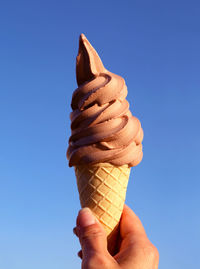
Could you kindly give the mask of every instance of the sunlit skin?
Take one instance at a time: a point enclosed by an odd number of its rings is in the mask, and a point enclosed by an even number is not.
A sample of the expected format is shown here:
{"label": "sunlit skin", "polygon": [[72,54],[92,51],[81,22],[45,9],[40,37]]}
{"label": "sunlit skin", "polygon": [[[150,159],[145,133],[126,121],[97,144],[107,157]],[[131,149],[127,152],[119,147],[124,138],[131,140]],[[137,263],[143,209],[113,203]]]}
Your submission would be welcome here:
{"label": "sunlit skin", "polygon": [[78,254],[82,261],[82,269],[154,269],[158,269],[159,257],[157,248],[149,241],[141,221],[129,207],[125,205],[120,222],[120,231],[118,241],[120,241],[119,251],[115,256],[111,256],[107,249],[107,242],[106,235],[102,226],[93,216],[89,209],[84,209],[80,210],[77,219],[77,223],[74,232],[78,237],[81,245],[82,250]]}

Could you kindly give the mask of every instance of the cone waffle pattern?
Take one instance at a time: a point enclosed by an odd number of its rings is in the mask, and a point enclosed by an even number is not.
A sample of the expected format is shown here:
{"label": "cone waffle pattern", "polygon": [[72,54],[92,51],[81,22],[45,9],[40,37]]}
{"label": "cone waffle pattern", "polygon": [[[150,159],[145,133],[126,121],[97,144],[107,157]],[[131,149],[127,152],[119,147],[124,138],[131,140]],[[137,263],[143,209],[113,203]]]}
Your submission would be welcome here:
{"label": "cone waffle pattern", "polygon": [[126,165],[122,166],[115,166],[108,164],[102,163],[104,164],[100,164],[88,166],[76,166],[75,170],[81,205],[83,207],[89,207],[97,218],[102,223],[108,236],[112,232],[119,222],[123,208],[125,200],[127,186],[130,172],[130,168]]}

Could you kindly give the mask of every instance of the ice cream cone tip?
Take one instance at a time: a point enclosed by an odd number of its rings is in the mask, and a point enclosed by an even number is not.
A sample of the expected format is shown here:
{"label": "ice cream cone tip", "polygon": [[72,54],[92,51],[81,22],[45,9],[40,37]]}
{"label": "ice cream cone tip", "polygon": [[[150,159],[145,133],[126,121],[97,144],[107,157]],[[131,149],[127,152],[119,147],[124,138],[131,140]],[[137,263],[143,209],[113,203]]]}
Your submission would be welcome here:
{"label": "ice cream cone tip", "polygon": [[77,82],[78,86],[79,86],[85,82],[90,80],[101,73],[101,72],[105,71],[105,69],[101,60],[95,49],[92,46],[84,34],[82,33],[80,36],[79,43],[79,47],[76,64],[76,72]]}

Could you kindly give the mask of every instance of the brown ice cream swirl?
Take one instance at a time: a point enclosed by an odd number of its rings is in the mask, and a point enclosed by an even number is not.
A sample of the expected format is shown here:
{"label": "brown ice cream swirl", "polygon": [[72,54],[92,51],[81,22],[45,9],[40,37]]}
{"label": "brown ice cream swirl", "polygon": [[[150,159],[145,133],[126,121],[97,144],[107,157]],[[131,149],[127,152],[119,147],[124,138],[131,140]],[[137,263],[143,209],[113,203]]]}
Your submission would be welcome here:
{"label": "brown ice cream swirl", "polygon": [[103,65],[97,53],[83,34],[81,34],[79,44],[79,52],[77,58],[76,70],[78,87],[73,94],[71,103],[72,111],[70,115],[71,121],[71,136],[69,139],[69,145],[67,153],[67,157],[69,160],[69,166],[73,166],[85,164],[108,163],[119,166],[126,164],[130,167],[137,165],[143,158],[142,147],[143,131],[139,120],[130,113],[128,101],[125,99],[127,95],[127,88],[123,78],[106,70]]}

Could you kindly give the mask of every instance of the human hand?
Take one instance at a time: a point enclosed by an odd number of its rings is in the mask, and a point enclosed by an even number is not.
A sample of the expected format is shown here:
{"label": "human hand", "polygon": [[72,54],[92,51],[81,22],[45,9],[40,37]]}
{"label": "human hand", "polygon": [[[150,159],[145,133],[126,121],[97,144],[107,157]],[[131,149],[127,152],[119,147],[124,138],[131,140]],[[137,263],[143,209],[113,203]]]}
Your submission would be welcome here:
{"label": "human hand", "polygon": [[82,249],[78,254],[82,259],[82,269],[158,269],[159,255],[157,249],[148,239],[144,229],[140,220],[130,208],[125,204],[120,222],[120,245],[118,253],[112,257],[107,249],[107,240],[105,232],[101,224],[96,219],[88,208],[80,209],[77,219],[77,225],[74,229],[74,233],[78,236]]}

